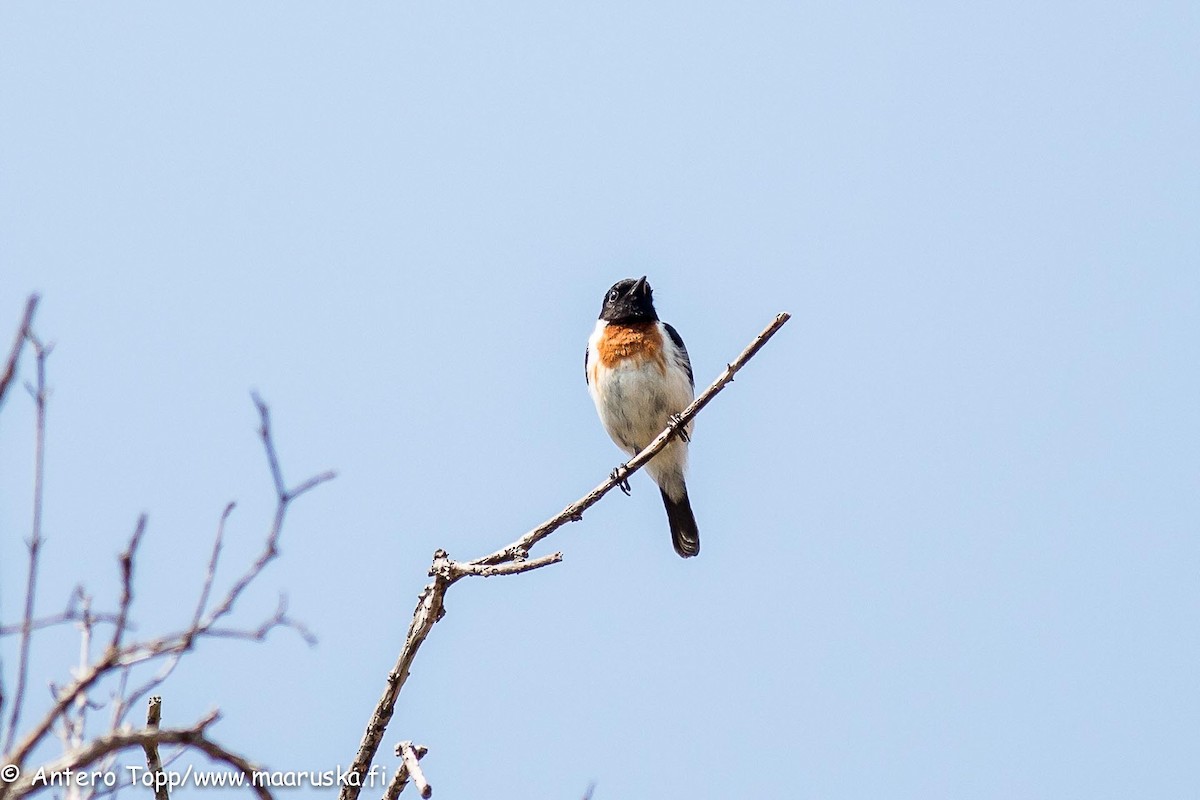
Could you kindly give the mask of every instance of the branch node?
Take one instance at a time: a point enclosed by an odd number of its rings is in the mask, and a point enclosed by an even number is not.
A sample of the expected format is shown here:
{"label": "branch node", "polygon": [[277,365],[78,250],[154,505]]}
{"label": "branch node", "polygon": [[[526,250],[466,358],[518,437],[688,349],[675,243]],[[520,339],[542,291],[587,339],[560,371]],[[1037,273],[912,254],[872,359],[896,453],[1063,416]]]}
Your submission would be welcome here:
{"label": "branch node", "polygon": [[453,580],[455,576],[455,569],[457,565],[450,558],[448,552],[440,548],[435,551],[428,575],[436,579],[449,582]]}

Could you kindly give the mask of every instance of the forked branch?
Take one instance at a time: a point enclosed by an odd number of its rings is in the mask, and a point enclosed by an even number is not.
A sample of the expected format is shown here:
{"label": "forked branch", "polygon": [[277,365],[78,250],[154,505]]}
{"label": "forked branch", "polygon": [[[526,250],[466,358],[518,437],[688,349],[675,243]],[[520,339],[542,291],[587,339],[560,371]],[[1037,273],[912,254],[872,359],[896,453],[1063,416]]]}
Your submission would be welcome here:
{"label": "forked branch", "polygon": [[207,730],[220,716],[214,711],[189,728],[162,728],[151,726],[132,731],[115,731],[87,742],[83,747],[71,752],[35,771],[24,771],[15,783],[8,784],[7,797],[16,800],[41,789],[37,783],[39,775],[56,775],[82,771],[105,758],[131,748],[140,747],[144,749],[164,744],[177,744],[202,752],[214,761],[228,765],[242,773],[261,800],[273,800],[270,791],[253,777],[261,768],[242,756],[224,747],[209,737]]}
{"label": "forked branch", "polygon": [[[64,732],[65,756],[41,769],[43,775],[112,759],[119,751],[142,745],[153,770],[158,743],[181,744],[248,772],[252,765],[209,739],[205,729],[217,718],[215,713],[188,729],[159,729],[155,703],[144,729],[130,732],[124,719],[135,703],[164,682],[182,658],[202,638],[235,638],[260,641],[278,627],[293,628],[310,644],[315,640],[306,628],[288,615],[283,597],[275,613],[256,627],[245,628],[229,623],[236,602],[276,556],[284,520],[291,502],[335,475],[325,471],[291,489],[284,483],[271,431],[269,411],[260,398],[254,397],[261,421],[259,429],[275,488],[276,508],[262,552],[249,568],[213,603],[213,589],[227,521],[234,506],[231,502],[222,513],[199,597],[183,628],[154,638],[130,638],[138,548],[147,530],[147,518],[141,515],[127,546],[118,557],[120,593],[116,613],[92,613],[88,594],[78,587],[63,614],[35,619],[32,606],[37,572],[37,545],[40,541],[41,491],[35,491],[35,522],[30,544],[30,576],[23,619],[19,625],[0,626],[0,635],[21,634],[18,680],[1,764],[12,764],[26,776],[39,773],[24,766],[53,728]],[[68,685],[54,687],[51,706],[27,730],[19,730],[19,713],[24,697],[28,640],[33,631],[67,622],[79,623],[83,634],[82,658]],[[116,683],[109,733],[86,741],[86,710],[100,708],[91,695],[108,679]],[[44,359],[48,350],[27,330],[23,333],[38,355],[38,385],[32,391],[39,406],[37,475],[41,472],[41,440],[45,402]],[[0,800],[9,800],[45,788],[23,778],[14,783],[0,783]],[[102,652],[93,660],[88,653],[97,623],[112,625]],[[153,661],[162,667],[142,685],[131,689],[129,683],[133,669]],[[167,800],[165,792],[156,787],[157,800]],[[262,798],[270,794],[255,787]]]}
{"label": "forked branch", "polygon": [[517,574],[562,561],[562,553],[558,552],[532,559],[528,557],[531,548],[567,523],[581,520],[584,512],[641,468],[666,446],[672,437],[682,434],[690,420],[733,380],[734,376],[791,317],[782,312],[742,351],[708,387],[643,450],[590,492],[504,548],[469,562],[454,562],[443,549],[435,552],[429,574],[433,579],[420,593],[407,636],[396,663],[388,674],[383,692],[371,716],[349,773],[358,777],[343,784],[338,800],[356,800],[360,794],[362,780],[374,759],[391,718],[399,695],[409,675],[412,662],[433,627],[445,614],[444,598],[449,587],[462,578]]}

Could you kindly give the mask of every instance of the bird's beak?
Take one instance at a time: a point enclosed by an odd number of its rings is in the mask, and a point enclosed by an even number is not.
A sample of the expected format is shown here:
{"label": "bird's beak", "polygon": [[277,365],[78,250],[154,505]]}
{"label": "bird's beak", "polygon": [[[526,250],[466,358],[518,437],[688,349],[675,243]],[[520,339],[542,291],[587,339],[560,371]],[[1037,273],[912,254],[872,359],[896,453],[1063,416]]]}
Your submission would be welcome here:
{"label": "bird's beak", "polygon": [[642,276],[635,284],[630,294],[645,296],[648,291],[647,276]]}

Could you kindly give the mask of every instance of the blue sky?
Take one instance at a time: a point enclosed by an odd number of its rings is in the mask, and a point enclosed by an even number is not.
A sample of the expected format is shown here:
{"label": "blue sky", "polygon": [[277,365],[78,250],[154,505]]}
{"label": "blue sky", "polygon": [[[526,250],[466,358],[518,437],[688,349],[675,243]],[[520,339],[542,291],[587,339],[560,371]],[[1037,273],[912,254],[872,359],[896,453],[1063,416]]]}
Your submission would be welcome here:
{"label": "blue sky", "polygon": [[[220,706],[219,739],[277,769],[318,770],[348,764],[400,645],[434,548],[468,559],[507,543],[598,483],[622,458],[597,421],[582,378],[582,352],[605,289],[620,277],[649,275],[662,316],[682,332],[703,385],[779,310],[795,318],[697,421],[689,483],[704,552],[686,563],[673,554],[658,494],[644,475],[546,543],[566,560],[532,575],[459,584],[417,662],[386,739],[428,744],[427,771],[440,797],[577,797],[594,780],[597,800],[675,797],[1095,798],[1192,796],[1200,712],[1200,422],[1200,147],[1200,16],[1188,3],[241,3],[161,4],[4,3],[0,20],[0,333],[7,343],[27,292],[43,293],[37,330],[53,342],[42,609],[57,609],[79,579],[111,600],[118,553],[141,511],[150,514],[134,610],[144,632],[187,619],[221,508],[234,498],[225,579],[257,552],[273,503],[249,390],[271,403],[285,474],[294,481],[330,467],[340,476],[293,507],[279,558],[238,611],[248,625],[271,612],[278,590],[321,640],[314,649],[283,632],[264,646],[208,643],[164,687],[166,721],[183,725]],[[32,404],[15,392],[0,413],[0,616],[17,615],[29,512]],[[77,648],[68,632],[34,652],[35,686],[63,678]]]}

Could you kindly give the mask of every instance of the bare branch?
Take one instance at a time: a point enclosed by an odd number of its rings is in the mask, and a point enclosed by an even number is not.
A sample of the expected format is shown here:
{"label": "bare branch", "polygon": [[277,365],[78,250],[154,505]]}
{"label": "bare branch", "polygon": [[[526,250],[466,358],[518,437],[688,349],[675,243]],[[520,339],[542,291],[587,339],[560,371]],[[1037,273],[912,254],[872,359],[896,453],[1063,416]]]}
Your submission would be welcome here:
{"label": "bare branch", "polygon": [[202,618],[210,596],[223,543],[226,522],[237,505],[231,501],[226,506],[220,518],[206,574],[205,582],[193,616],[192,627],[196,628]]}
{"label": "bare branch", "polygon": [[465,563],[452,561],[446,552],[439,549],[435,554],[429,573],[433,580],[421,590],[405,642],[394,666],[388,674],[383,692],[369,720],[349,772],[354,777],[341,787],[338,800],[357,800],[361,790],[362,779],[373,761],[417,653],[433,627],[445,614],[444,598],[449,587],[463,577],[521,573],[561,561],[561,552],[527,561],[530,548],[567,523],[582,519],[583,512],[600,500],[605,494],[643,466],[667,445],[670,439],[685,430],[687,424],[732,380],[735,375],[791,317],[782,312],[739,354],[704,392],[642,451],[600,485],[558,514],[504,548],[484,557]]}
{"label": "bare branch", "polygon": [[[397,755],[401,756],[406,773],[414,782],[422,798],[428,799],[432,793],[432,788],[427,781],[419,765],[419,761],[427,752],[427,748],[419,745],[415,746],[410,740],[397,744],[395,750]],[[403,790],[405,784],[401,783],[397,793]]]}
{"label": "bare branch", "polygon": [[402,764],[395,772],[384,793],[383,800],[396,800],[403,791],[407,784],[408,778],[407,770]]}
{"label": "bare branch", "polygon": [[429,749],[422,745],[414,745],[410,742],[401,742],[394,747],[395,754],[402,759],[401,763],[394,774],[383,796],[383,800],[396,800],[406,787],[410,776],[407,759],[404,758],[404,751],[406,746],[411,748],[417,760],[423,758]]}
{"label": "bare branch", "polygon": [[[71,610],[33,620],[30,625],[31,631],[36,633],[37,631],[62,625],[81,622],[82,618],[78,611]],[[93,623],[102,624],[117,624],[118,614],[99,612],[92,613],[90,618]],[[23,622],[14,624],[0,626],[0,638],[21,633],[24,626]]]}
{"label": "bare branch", "polygon": [[[8,357],[0,374],[0,407],[1,409],[8,390],[15,377],[18,363],[21,352],[32,328],[32,323],[40,297],[36,293],[29,296]],[[0,713],[3,709],[6,701],[3,683],[3,675],[0,673]],[[23,620],[24,624],[23,631],[29,631],[30,620],[28,614]],[[0,741],[3,741],[3,717],[0,715]],[[14,734],[10,732],[10,739]]]}
{"label": "bare branch", "polygon": [[234,585],[219,605],[209,615],[204,627],[211,627],[217,620],[231,612],[234,604],[245,589],[278,554],[278,544],[287,510],[293,500],[313,488],[336,477],[336,472],[328,471],[311,478],[292,490],[287,489],[283,479],[276,450],[271,433],[269,409],[257,394],[252,394],[253,399],[260,415],[261,423],[259,432],[263,442],[277,495],[277,506],[273,522],[263,551],[258,558]]}
{"label": "bare branch", "polygon": [[17,363],[24,344],[31,329],[33,317],[40,299],[37,294],[31,294],[27,300],[24,312],[8,357],[2,372],[0,372],[0,406],[2,406],[7,392],[16,374]]}
{"label": "bare branch", "polygon": [[561,562],[564,556],[560,551],[551,554],[530,560],[516,561],[495,565],[481,564],[473,562],[467,563],[448,561],[444,567],[450,580],[454,581],[461,577],[472,576],[488,577],[502,575],[511,575],[518,574]]}
{"label": "bare branch", "polygon": [[209,627],[203,631],[204,635],[215,638],[228,638],[258,641],[264,641],[270,632],[277,628],[288,628],[294,631],[310,646],[317,645],[317,637],[301,622],[293,619],[287,615],[287,597],[281,593],[275,614],[264,622],[255,630]]}
{"label": "bare branch", "polygon": [[[261,431],[277,492],[276,510],[263,552],[246,573],[242,575],[212,611],[207,611],[222,543],[225,523],[232,509],[231,503],[222,515],[200,598],[187,628],[152,639],[122,643],[133,595],[132,578],[137,548],[145,531],[145,518],[141,518],[127,548],[119,557],[122,579],[121,600],[111,643],[100,658],[90,665],[85,663],[75,673],[72,682],[55,692],[55,701],[39,722],[13,747],[11,743],[5,748],[5,761],[21,766],[54,725],[77,703],[87,703],[87,693],[101,680],[115,671],[121,671],[122,687],[127,683],[130,668],[162,658],[169,659],[161,671],[129,696],[115,701],[113,735],[133,703],[160,685],[172,672],[180,659],[202,637],[238,638],[261,641],[276,627],[295,629],[309,644],[314,641],[311,633],[300,623],[286,615],[286,600],[282,598],[276,613],[256,628],[243,630],[215,625],[232,612],[235,602],[278,553],[278,545],[287,508],[296,497],[333,477],[333,472],[326,472],[303,483],[298,489],[278,491],[283,486],[265,404],[255,397],[263,422]],[[0,799],[6,796],[5,786],[0,785]]]}
{"label": "bare branch", "polygon": [[263,440],[276,492],[281,501],[286,500],[287,492],[276,452],[271,439],[269,408],[257,393],[253,392],[251,396],[260,415],[261,424],[259,433]]}
{"label": "bare branch", "polygon": [[375,756],[387,726],[394,712],[396,701],[409,675],[412,662],[434,624],[444,616],[444,595],[450,583],[447,578],[437,572],[436,568],[439,558],[446,558],[444,551],[435,552],[434,565],[429,572],[435,579],[420,592],[412,623],[404,645],[393,668],[388,675],[383,693],[373,712],[349,773],[359,777],[349,779],[339,793],[340,800],[356,800],[361,790],[361,786],[351,786],[350,783],[360,783]]}
{"label": "bare branch", "polygon": [[[32,526],[28,547],[29,553],[25,600],[23,609],[16,681],[7,737],[4,750],[10,750],[17,734],[25,696],[33,624],[40,551],[42,543],[42,522],[44,487],[46,411],[47,396],[45,364],[52,347],[44,345],[31,331],[30,320],[37,301],[36,294],[28,301],[22,332],[24,339],[29,341],[34,350],[36,359],[36,385],[31,389],[36,407],[35,458]],[[19,343],[14,346],[13,361],[9,366],[13,368],[20,348]],[[0,400],[12,376],[6,374],[4,386],[0,388]]]}
{"label": "bare branch", "polygon": [[147,517],[143,513],[139,518],[126,550],[122,552],[118,558],[121,572],[121,583],[122,589],[118,609],[118,616],[109,647],[113,651],[117,651],[120,647],[128,622],[128,618],[133,596],[132,584],[133,572],[133,566],[136,553],[146,529]]}
{"label": "bare branch", "polygon": [[287,489],[283,479],[276,450],[272,438],[270,423],[269,408],[257,393],[252,393],[252,398],[260,414],[261,423],[260,430],[260,435],[263,440],[276,490],[279,500],[284,504],[322,483],[333,479],[337,474],[332,471],[328,471],[308,479],[292,490]]}
{"label": "bare branch", "polygon": [[[209,562],[207,567],[205,580],[187,633],[194,637],[196,632],[200,630],[200,623],[209,600],[223,543],[226,522],[236,506],[235,502],[228,502],[220,517]],[[126,713],[144,697],[164,683],[174,671],[184,653],[188,650],[192,641],[188,640],[187,647],[171,654],[166,663],[153,677],[127,695],[122,691],[118,696],[118,707],[114,716],[113,731],[123,721]],[[123,680],[127,679],[130,668],[126,667]]]}
{"label": "bare branch", "polygon": [[[165,771],[159,754],[158,741],[151,739],[142,744],[145,753],[148,771],[156,776],[154,783],[155,800],[169,800],[169,795],[166,783],[157,777]],[[147,713],[146,731],[158,730],[161,719],[162,697],[156,695],[149,698]]]}
{"label": "bare branch", "polygon": [[[148,727],[140,730],[114,732],[90,741],[83,747],[44,766],[44,774],[59,774],[69,769],[73,771],[83,770],[106,756],[134,747],[144,747],[148,744],[178,744],[202,752],[215,761],[227,764],[245,775],[261,800],[273,800],[271,792],[264,786],[254,784],[253,776],[261,768],[209,738],[206,731],[207,727],[217,720],[219,715],[214,711],[189,728],[177,729]],[[17,781],[8,786],[8,800],[17,800],[41,788],[33,785],[38,773],[27,771]]]}

